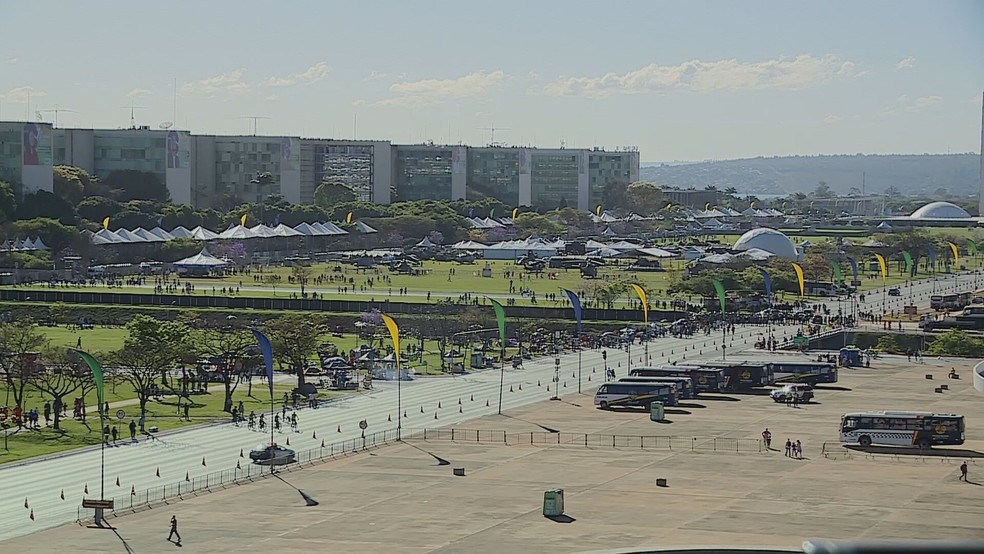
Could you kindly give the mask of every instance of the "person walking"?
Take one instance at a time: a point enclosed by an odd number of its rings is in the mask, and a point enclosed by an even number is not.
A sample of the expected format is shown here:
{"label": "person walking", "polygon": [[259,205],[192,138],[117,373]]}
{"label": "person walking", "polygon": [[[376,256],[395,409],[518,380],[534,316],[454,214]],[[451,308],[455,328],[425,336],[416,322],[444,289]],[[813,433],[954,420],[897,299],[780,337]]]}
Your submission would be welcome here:
{"label": "person walking", "polygon": [[170,543],[172,541],[172,537],[176,536],[177,538],[176,544],[180,545],[181,541],[181,537],[178,531],[177,527],[177,523],[176,516],[172,515],[170,522],[170,532],[167,539]]}
{"label": "person walking", "polygon": [[793,444],[791,440],[792,439],[787,439],[786,443],[785,444],[785,456],[787,457],[791,457],[792,455],[792,450]]}
{"label": "person walking", "polygon": [[116,425],[114,425],[111,430],[112,440],[115,445],[116,440],[117,442],[119,431],[118,433],[118,429]]}
{"label": "person walking", "polygon": [[131,441],[135,441],[136,429],[136,424],[135,422],[132,418],[128,426],[131,438]]}
{"label": "person walking", "polygon": [[965,460],[960,466],[960,470],[961,474],[958,480],[962,480],[967,482],[968,478],[968,465]]}
{"label": "person walking", "polygon": [[45,421],[45,425],[48,426],[52,410],[51,403],[46,401],[43,408],[43,412]]}
{"label": "person walking", "polygon": [[802,459],[802,445],[800,441],[801,440],[796,440],[794,448],[795,448],[796,456],[797,459]]}
{"label": "person walking", "polygon": [[767,427],[762,433],[762,437],[765,445],[767,449],[771,450],[771,433]]}

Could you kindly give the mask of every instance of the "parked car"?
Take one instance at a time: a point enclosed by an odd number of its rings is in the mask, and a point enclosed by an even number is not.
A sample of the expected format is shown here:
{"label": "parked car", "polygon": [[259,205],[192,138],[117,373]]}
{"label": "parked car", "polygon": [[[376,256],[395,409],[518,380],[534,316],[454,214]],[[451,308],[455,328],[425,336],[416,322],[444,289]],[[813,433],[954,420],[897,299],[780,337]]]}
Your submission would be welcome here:
{"label": "parked car", "polygon": [[901,289],[898,287],[893,287],[888,290],[888,295],[891,296],[901,296]]}
{"label": "parked car", "polygon": [[773,390],[769,395],[776,403],[784,403],[789,397],[798,398],[799,402],[810,402],[814,397],[813,387],[804,383],[791,383],[783,386],[782,388]]}
{"label": "parked car", "polygon": [[276,444],[261,443],[255,447],[250,452],[250,458],[254,463],[262,465],[284,465],[296,462],[295,451]]}

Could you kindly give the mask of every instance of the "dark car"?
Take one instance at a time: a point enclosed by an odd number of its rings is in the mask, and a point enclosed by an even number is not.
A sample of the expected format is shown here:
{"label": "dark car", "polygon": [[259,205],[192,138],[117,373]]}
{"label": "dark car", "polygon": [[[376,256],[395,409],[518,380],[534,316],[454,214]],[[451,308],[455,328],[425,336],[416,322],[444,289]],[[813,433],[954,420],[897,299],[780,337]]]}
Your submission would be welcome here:
{"label": "dark car", "polygon": [[295,462],[295,451],[276,444],[271,444],[263,443],[253,448],[250,452],[250,459],[255,463],[263,465],[285,465]]}
{"label": "dark car", "polygon": [[901,292],[900,288],[896,287],[888,289],[888,295],[893,296],[901,296]]}

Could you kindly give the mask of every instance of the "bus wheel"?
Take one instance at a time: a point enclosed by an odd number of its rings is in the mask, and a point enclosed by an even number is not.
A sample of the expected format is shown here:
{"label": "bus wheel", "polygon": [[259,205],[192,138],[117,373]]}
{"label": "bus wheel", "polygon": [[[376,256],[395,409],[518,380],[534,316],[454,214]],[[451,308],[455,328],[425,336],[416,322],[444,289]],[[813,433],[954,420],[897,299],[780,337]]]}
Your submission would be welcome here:
{"label": "bus wheel", "polygon": [[872,441],[870,437],[868,436],[863,436],[859,438],[859,444],[863,447],[868,447],[871,445]]}
{"label": "bus wheel", "polygon": [[923,450],[931,448],[931,441],[927,438],[922,438],[918,440],[917,444],[918,448],[923,449]]}
{"label": "bus wheel", "polygon": [[606,401],[602,401],[601,403],[600,401],[600,409],[607,410],[609,409],[609,405]]}

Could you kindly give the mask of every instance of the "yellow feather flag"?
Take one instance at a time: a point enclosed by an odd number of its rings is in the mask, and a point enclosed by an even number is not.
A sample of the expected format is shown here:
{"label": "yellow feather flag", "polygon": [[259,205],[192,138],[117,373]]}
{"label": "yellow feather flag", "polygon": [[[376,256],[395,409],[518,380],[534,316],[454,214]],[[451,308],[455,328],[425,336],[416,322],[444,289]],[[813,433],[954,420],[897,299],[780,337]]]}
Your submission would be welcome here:
{"label": "yellow feather flag", "polygon": [[519,208],[517,207],[512,210],[512,218],[514,219],[518,216],[519,210]]}
{"label": "yellow feather flag", "polygon": [[666,210],[670,210],[673,206],[672,203],[668,203],[665,208]]}
{"label": "yellow feather flag", "polygon": [[792,263],[793,268],[797,276],[797,280],[800,292],[801,297],[805,296],[805,292],[804,271],[801,265],[797,263]]}
{"label": "yellow feather flag", "polygon": [[400,358],[399,331],[398,325],[393,318],[385,314],[381,314],[384,323],[390,334],[394,346],[395,356],[398,373],[398,378],[399,380]]}
{"label": "yellow feather flag", "polygon": [[109,218],[108,216],[104,218],[102,223],[103,225],[104,230],[108,230],[108,229],[110,222],[110,216]]}
{"label": "yellow feather flag", "polygon": [[245,226],[247,221],[247,215],[249,214],[244,214],[241,216],[240,223],[241,221],[241,226]]}
{"label": "yellow feather flag", "polygon": [[603,206],[602,204],[598,204],[596,207],[596,208],[595,212],[597,216],[600,216],[601,211],[602,213]]}
{"label": "yellow feather flag", "polygon": [[639,297],[642,303],[644,314],[644,320],[647,325],[648,323],[648,303],[647,296],[646,292],[643,287],[637,284],[631,284],[631,286]]}
{"label": "yellow feather flag", "polygon": [[954,267],[958,266],[959,262],[959,253],[957,245],[952,242],[948,242],[948,246],[949,245],[954,256]]}
{"label": "yellow feather flag", "polygon": [[887,267],[885,258],[880,254],[875,253],[875,256],[878,261],[882,276],[883,280],[883,284],[885,284],[887,277]]}
{"label": "yellow feather flag", "polygon": [[351,225],[353,217],[353,212],[348,212],[348,213],[346,217],[346,223]]}
{"label": "yellow feather flag", "polygon": [[711,204],[709,202],[705,204],[705,211],[709,211],[710,209]]}
{"label": "yellow feather flag", "polygon": [[754,209],[756,208],[756,204],[755,202],[751,202],[750,204],[750,208]]}

